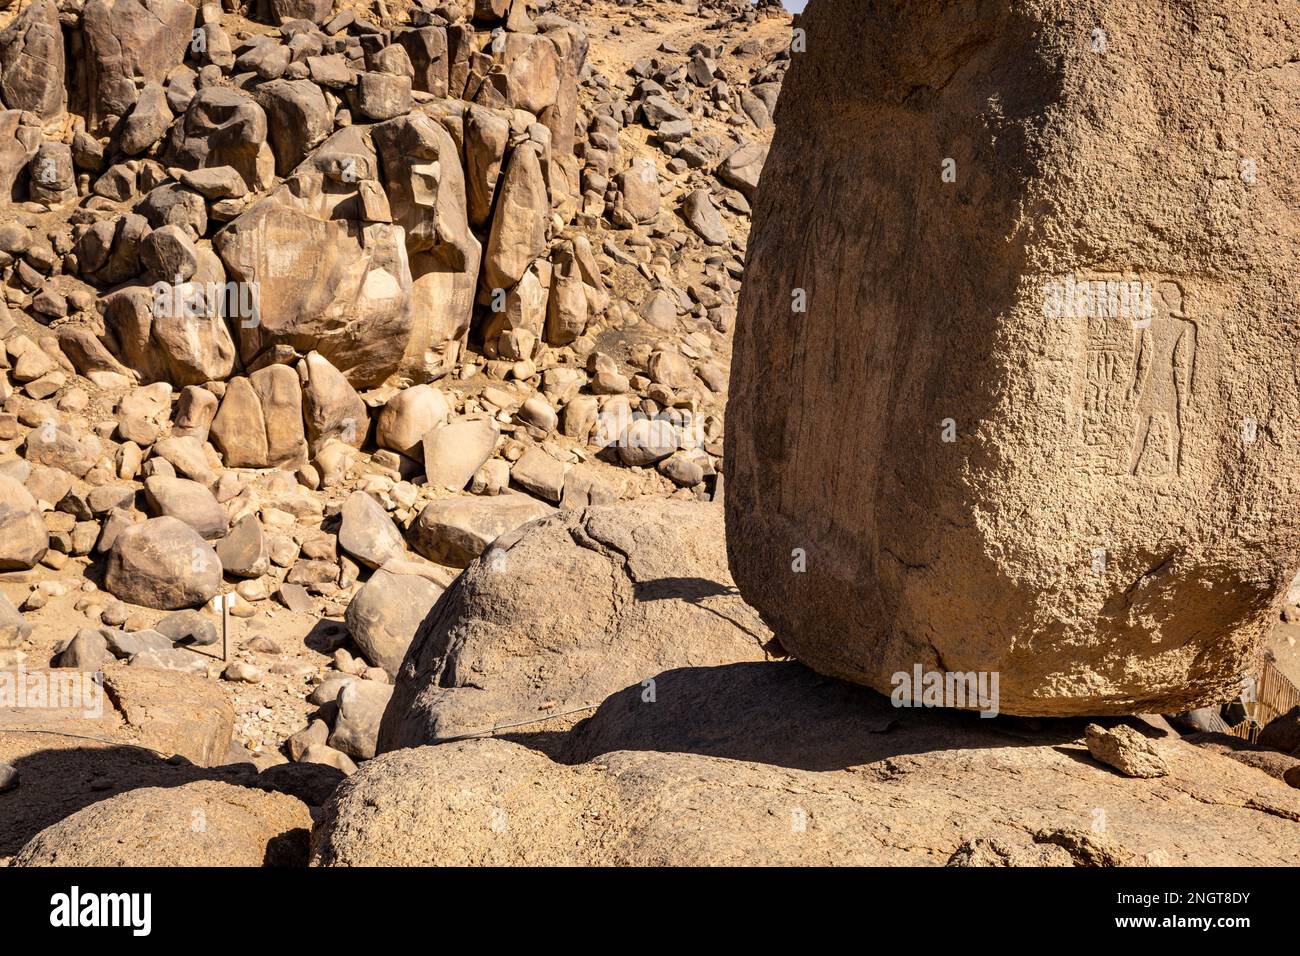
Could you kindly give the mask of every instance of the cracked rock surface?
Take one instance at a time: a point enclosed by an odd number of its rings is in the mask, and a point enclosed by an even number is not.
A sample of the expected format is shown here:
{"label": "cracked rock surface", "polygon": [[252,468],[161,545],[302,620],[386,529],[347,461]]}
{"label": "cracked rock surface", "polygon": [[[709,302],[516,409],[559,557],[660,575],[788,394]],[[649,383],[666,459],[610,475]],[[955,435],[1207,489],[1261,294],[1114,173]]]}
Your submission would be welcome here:
{"label": "cracked rock surface", "polygon": [[752,609],[739,599],[725,567],[721,508],[709,503],[650,500],[629,505],[563,512],[534,522],[502,538],[448,588],[415,637],[401,670],[380,736],[380,751],[491,730],[502,723],[524,725],[596,705],[612,692],[655,676],[664,668],[763,660],[771,636]]}
{"label": "cracked rock surface", "polygon": [[368,762],[334,792],[313,835],[313,862],[319,865],[532,864],[596,865],[817,864],[1006,865],[1292,865],[1300,794],[1266,774],[1170,736],[1153,739],[1170,772],[1157,780],[1125,778],[1089,759],[1082,719],[1033,721],[928,710],[895,710],[881,694],[813,674],[795,662],[752,662],[712,667],[692,667],[658,675],[656,703],[642,703],[639,682],[613,697],[585,724],[569,732],[571,765],[511,740],[483,739],[397,750]]}

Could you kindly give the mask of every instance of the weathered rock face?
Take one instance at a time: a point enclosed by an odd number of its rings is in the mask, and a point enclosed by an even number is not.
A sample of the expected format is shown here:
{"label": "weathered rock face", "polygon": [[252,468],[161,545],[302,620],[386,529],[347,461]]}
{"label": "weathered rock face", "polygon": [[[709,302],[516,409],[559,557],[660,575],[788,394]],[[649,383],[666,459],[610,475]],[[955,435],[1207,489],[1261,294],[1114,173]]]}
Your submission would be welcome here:
{"label": "weathered rock face", "polygon": [[[173,788],[145,788],[123,793],[83,809],[36,835],[19,853],[14,862],[19,866],[299,866],[305,862],[312,817],[305,803],[290,796],[214,781],[200,781]],[[204,822],[202,827],[193,825],[197,816]]]}
{"label": "weathered rock face", "polygon": [[0,475],[0,570],[24,570],[35,566],[45,554],[48,548],[49,538],[38,504],[26,488],[8,476]]}
{"label": "weathered rock face", "polygon": [[51,0],[37,0],[30,5],[0,33],[0,103],[8,108],[35,112],[45,121],[55,120],[63,114],[66,107],[64,46],[57,5]]}
{"label": "weathered rock face", "polygon": [[449,349],[463,343],[468,334],[473,313],[474,296],[481,256],[481,245],[469,228],[466,185],[456,143],[441,125],[419,114],[398,118],[374,127],[372,137],[382,169],[393,222],[403,228],[412,279],[412,328],[403,364],[415,380],[431,379],[453,366],[458,353]]}
{"label": "weathered rock face", "polygon": [[281,79],[262,84],[257,89],[257,98],[267,115],[272,144],[276,159],[276,173],[287,176],[306,156],[310,148],[318,144],[332,131],[334,114],[321,89],[315,84],[306,80],[285,80]]}
{"label": "weathered rock face", "polygon": [[[240,91],[222,87],[210,87],[198,93],[189,103],[182,122],[174,126],[170,145],[175,162],[185,170],[229,166],[238,171],[250,189],[261,189],[270,186],[276,167],[276,158],[268,141],[268,123],[266,113],[256,100]],[[306,137],[312,136],[311,124],[303,120],[296,134]]]}
{"label": "weathered rock face", "polygon": [[113,118],[124,116],[137,99],[136,79],[160,83],[175,65],[183,61],[186,47],[190,44],[196,8],[185,0],[89,0],[83,11],[83,31],[86,45],[85,82],[88,99],[88,125],[95,129],[110,125]]}
{"label": "weathered rock face", "polygon": [[[793,654],[819,670],[888,691],[896,671],[999,671],[1002,711],[1031,714],[1173,712],[1228,699],[1294,570],[1300,535],[1294,508],[1297,447],[1276,437],[1292,431],[1300,406],[1294,357],[1300,332],[1291,319],[1300,247],[1283,195],[1296,191],[1300,152],[1295,108],[1237,123],[1248,102],[1297,103],[1296,72],[1272,69],[1231,81],[1199,56],[1184,29],[1158,26],[1154,9],[1115,0],[1080,16],[1003,11],[969,19],[936,3],[885,4],[869,17],[848,0],[824,0],[806,12],[807,53],[795,55],[755,208],[727,413],[727,540],[735,581]],[[1270,11],[1230,23],[1206,14],[1216,42],[1259,64],[1284,64],[1297,42],[1297,25]],[[1153,55],[1125,64],[1085,43],[1100,16],[1111,36],[1161,36]],[[1195,133],[1221,121],[1235,125],[1233,148],[1208,158]],[[907,230],[878,230],[874,222],[909,223]]]}
{"label": "weathered rock face", "polygon": [[[250,362],[266,349],[283,343],[305,352],[315,348],[359,388],[379,384],[399,366],[411,329],[411,274],[402,227],[386,223],[332,217],[325,205],[338,197],[321,196],[321,173],[308,169],[290,190],[283,187],[242,214],[217,236],[213,243],[232,280],[248,283],[258,290],[256,314],[240,322],[240,352]],[[327,152],[328,143],[314,154],[314,163],[342,165],[335,175],[351,176],[351,187],[356,189],[356,170],[374,169],[372,157]]]}
{"label": "weathered rock face", "polygon": [[667,667],[763,659],[769,635],[753,611],[737,599],[725,567],[720,508],[707,504],[659,501],[650,504],[563,512],[504,535],[445,592],[418,632],[396,682],[395,694],[380,737],[380,750],[423,744],[503,723],[524,721],[592,705],[617,689],[653,676]]}

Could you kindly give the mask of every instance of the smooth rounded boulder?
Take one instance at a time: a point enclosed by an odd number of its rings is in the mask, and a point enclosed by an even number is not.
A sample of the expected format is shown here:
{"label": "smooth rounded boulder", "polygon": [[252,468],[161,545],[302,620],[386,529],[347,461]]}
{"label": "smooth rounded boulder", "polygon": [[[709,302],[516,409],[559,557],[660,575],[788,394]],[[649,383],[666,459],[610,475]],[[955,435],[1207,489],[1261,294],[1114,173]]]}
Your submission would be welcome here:
{"label": "smooth rounded boulder", "polygon": [[418,575],[392,573],[381,569],[372,576],[350,601],[344,618],[350,635],[369,661],[391,675],[399,671],[408,649],[425,618],[444,590],[438,585]]}
{"label": "smooth rounded boulder", "polygon": [[726,568],[721,508],[711,503],[653,500],[632,504],[558,512],[506,533],[452,583],[421,625],[400,669],[395,671],[395,691],[380,737],[380,750],[417,746],[499,725],[533,721],[598,704],[614,691],[652,677],[667,668],[766,660],[771,636],[754,611],[739,599]]}
{"label": "smooth rounded boulder", "polygon": [[159,515],[177,518],[193,529],[204,539],[217,539],[226,535],[228,528],[228,520],[225,510],[207,488],[195,481],[161,475],[152,475],[145,480],[145,496],[152,510]]}
{"label": "smooth rounded boulder", "polygon": [[[974,14],[939,2],[878,4],[869,18],[850,0],[818,0],[802,17],[807,52],[795,55],[781,94],[778,128],[758,186],[735,341],[725,444],[728,548],[735,582],[793,655],[820,671],[891,693],[914,674],[998,674],[1001,712],[1025,715],[1174,713],[1233,699],[1295,571],[1300,517],[1293,505],[1300,446],[1288,439],[1300,418],[1294,291],[1300,247],[1287,197],[1300,189],[1300,123],[1293,76],[1224,73],[1160,20],[1158,9],[1126,0]],[[1242,62],[1281,63],[1299,36],[1279,8],[1228,28],[1236,6],[1212,1],[1195,18]],[[1207,162],[1201,131],[1262,102],[1289,103],[1235,129],[1230,150]],[[1109,36],[1157,38],[1141,58],[1104,55],[1087,42],[1101,22]]]}
{"label": "smooth rounded boulder", "polygon": [[37,502],[24,486],[8,476],[0,475],[0,571],[25,570],[32,568],[45,556],[49,542],[48,532]]}
{"label": "smooth rounded boulder", "polygon": [[164,866],[299,866],[305,864],[312,821],[307,804],[293,797],[206,779],[176,787],[140,788],[94,803],[41,831],[21,849],[11,865],[24,867],[43,866],[145,867]]}
{"label": "smooth rounded boulder", "polygon": [[118,535],[109,554],[105,575],[105,587],[112,595],[130,603],[158,609],[172,610],[201,605],[217,593],[222,581],[222,565],[215,551],[198,533],[177,518],[165,516],[126,526]]}

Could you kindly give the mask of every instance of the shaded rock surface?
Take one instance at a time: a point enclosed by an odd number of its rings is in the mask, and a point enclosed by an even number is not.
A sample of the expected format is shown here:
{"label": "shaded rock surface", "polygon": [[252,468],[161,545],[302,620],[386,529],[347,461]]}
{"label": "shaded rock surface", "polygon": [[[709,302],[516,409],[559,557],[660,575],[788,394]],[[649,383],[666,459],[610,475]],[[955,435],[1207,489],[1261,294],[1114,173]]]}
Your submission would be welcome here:
{"label": "shaded rock surface", "polygon": [[538,751],[506,739],[482,739],[404,749],[378,756],[334,792],[313,835],[313,861],[319,865],[486,863],[691,865],[836,863],[943,865],[964,845],[978,840],[1002,843],[1019,861],[1061,865],[1248,864],[1285,861],[1300,818],[1300,794],[1262,773],[1172,738],[1158,742],[1171,768],[1167,778],[1136,780],[1121,777],[1089,759],[1081,720],[1053,720],[1035,729],[1014,718],[895,708],[881,694],[812,673],[798,663],[753,662],[666,672],[656,677],[656,702],[644,702],[640,683],[615,695],[587,722],[569,733],[571,764],[557,763]]}
{"label": "shaded rock surface", "polygon": [[695,503],[653,502],[637,506],[561,512],[502,538],[447,589],[422,626],[400,671],[380,737],[381,751],[482,731],[498,724],[531,722],[597,704],[616,688],[652,676],[666,667],[764,659],[769,635],[751,610],[737,598],[724,564],[720,508]]}
{"label": "shaded rock surface", "polygon": [[17,866],[295,866],[305,862],[311,817],[306,804],[290,796],[214,781],[203,781],[172,788],[142,788],[112,797],[74,813],[38,834],[20,850],[13,862]]}

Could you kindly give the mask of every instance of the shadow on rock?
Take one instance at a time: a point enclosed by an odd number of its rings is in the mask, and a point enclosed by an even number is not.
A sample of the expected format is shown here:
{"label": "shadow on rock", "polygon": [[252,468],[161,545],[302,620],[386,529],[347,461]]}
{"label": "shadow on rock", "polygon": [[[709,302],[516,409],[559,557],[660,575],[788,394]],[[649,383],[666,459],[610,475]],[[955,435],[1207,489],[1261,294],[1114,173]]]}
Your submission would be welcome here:
{"label": "shadow on rock", "polygon": [[166,759],[147,748],[129,745],[87,746],[31,748],[24,755],[7,759],[18,772],[18,786],[0,795],[0,856],[12,856],[41,831],[90,806],[120,794],[144,788],[175,788],[206,780],[292,796],[309,806],[320,806],[345,775],[334,768],[310,764],[287,764],[270,767],[260,773],[252,763],[239,763],[203,768],[181,758]]}
{"label": "shadow on rock", "polygon": [[691,753],[806,770],[838,770],[904,755],[940,751],[1062,744],[1079,739],[1085,718],[1027,720],[1011,716],[983,717],[974,712],[894,707],[889,697],[870,689],[817,674],[795,661],[783,662],[745,662],[718,666],[673,669],[610,696],[591,717],[577,725],[559,750],[562,761],[577,764],[606,753],[623,750]]}

